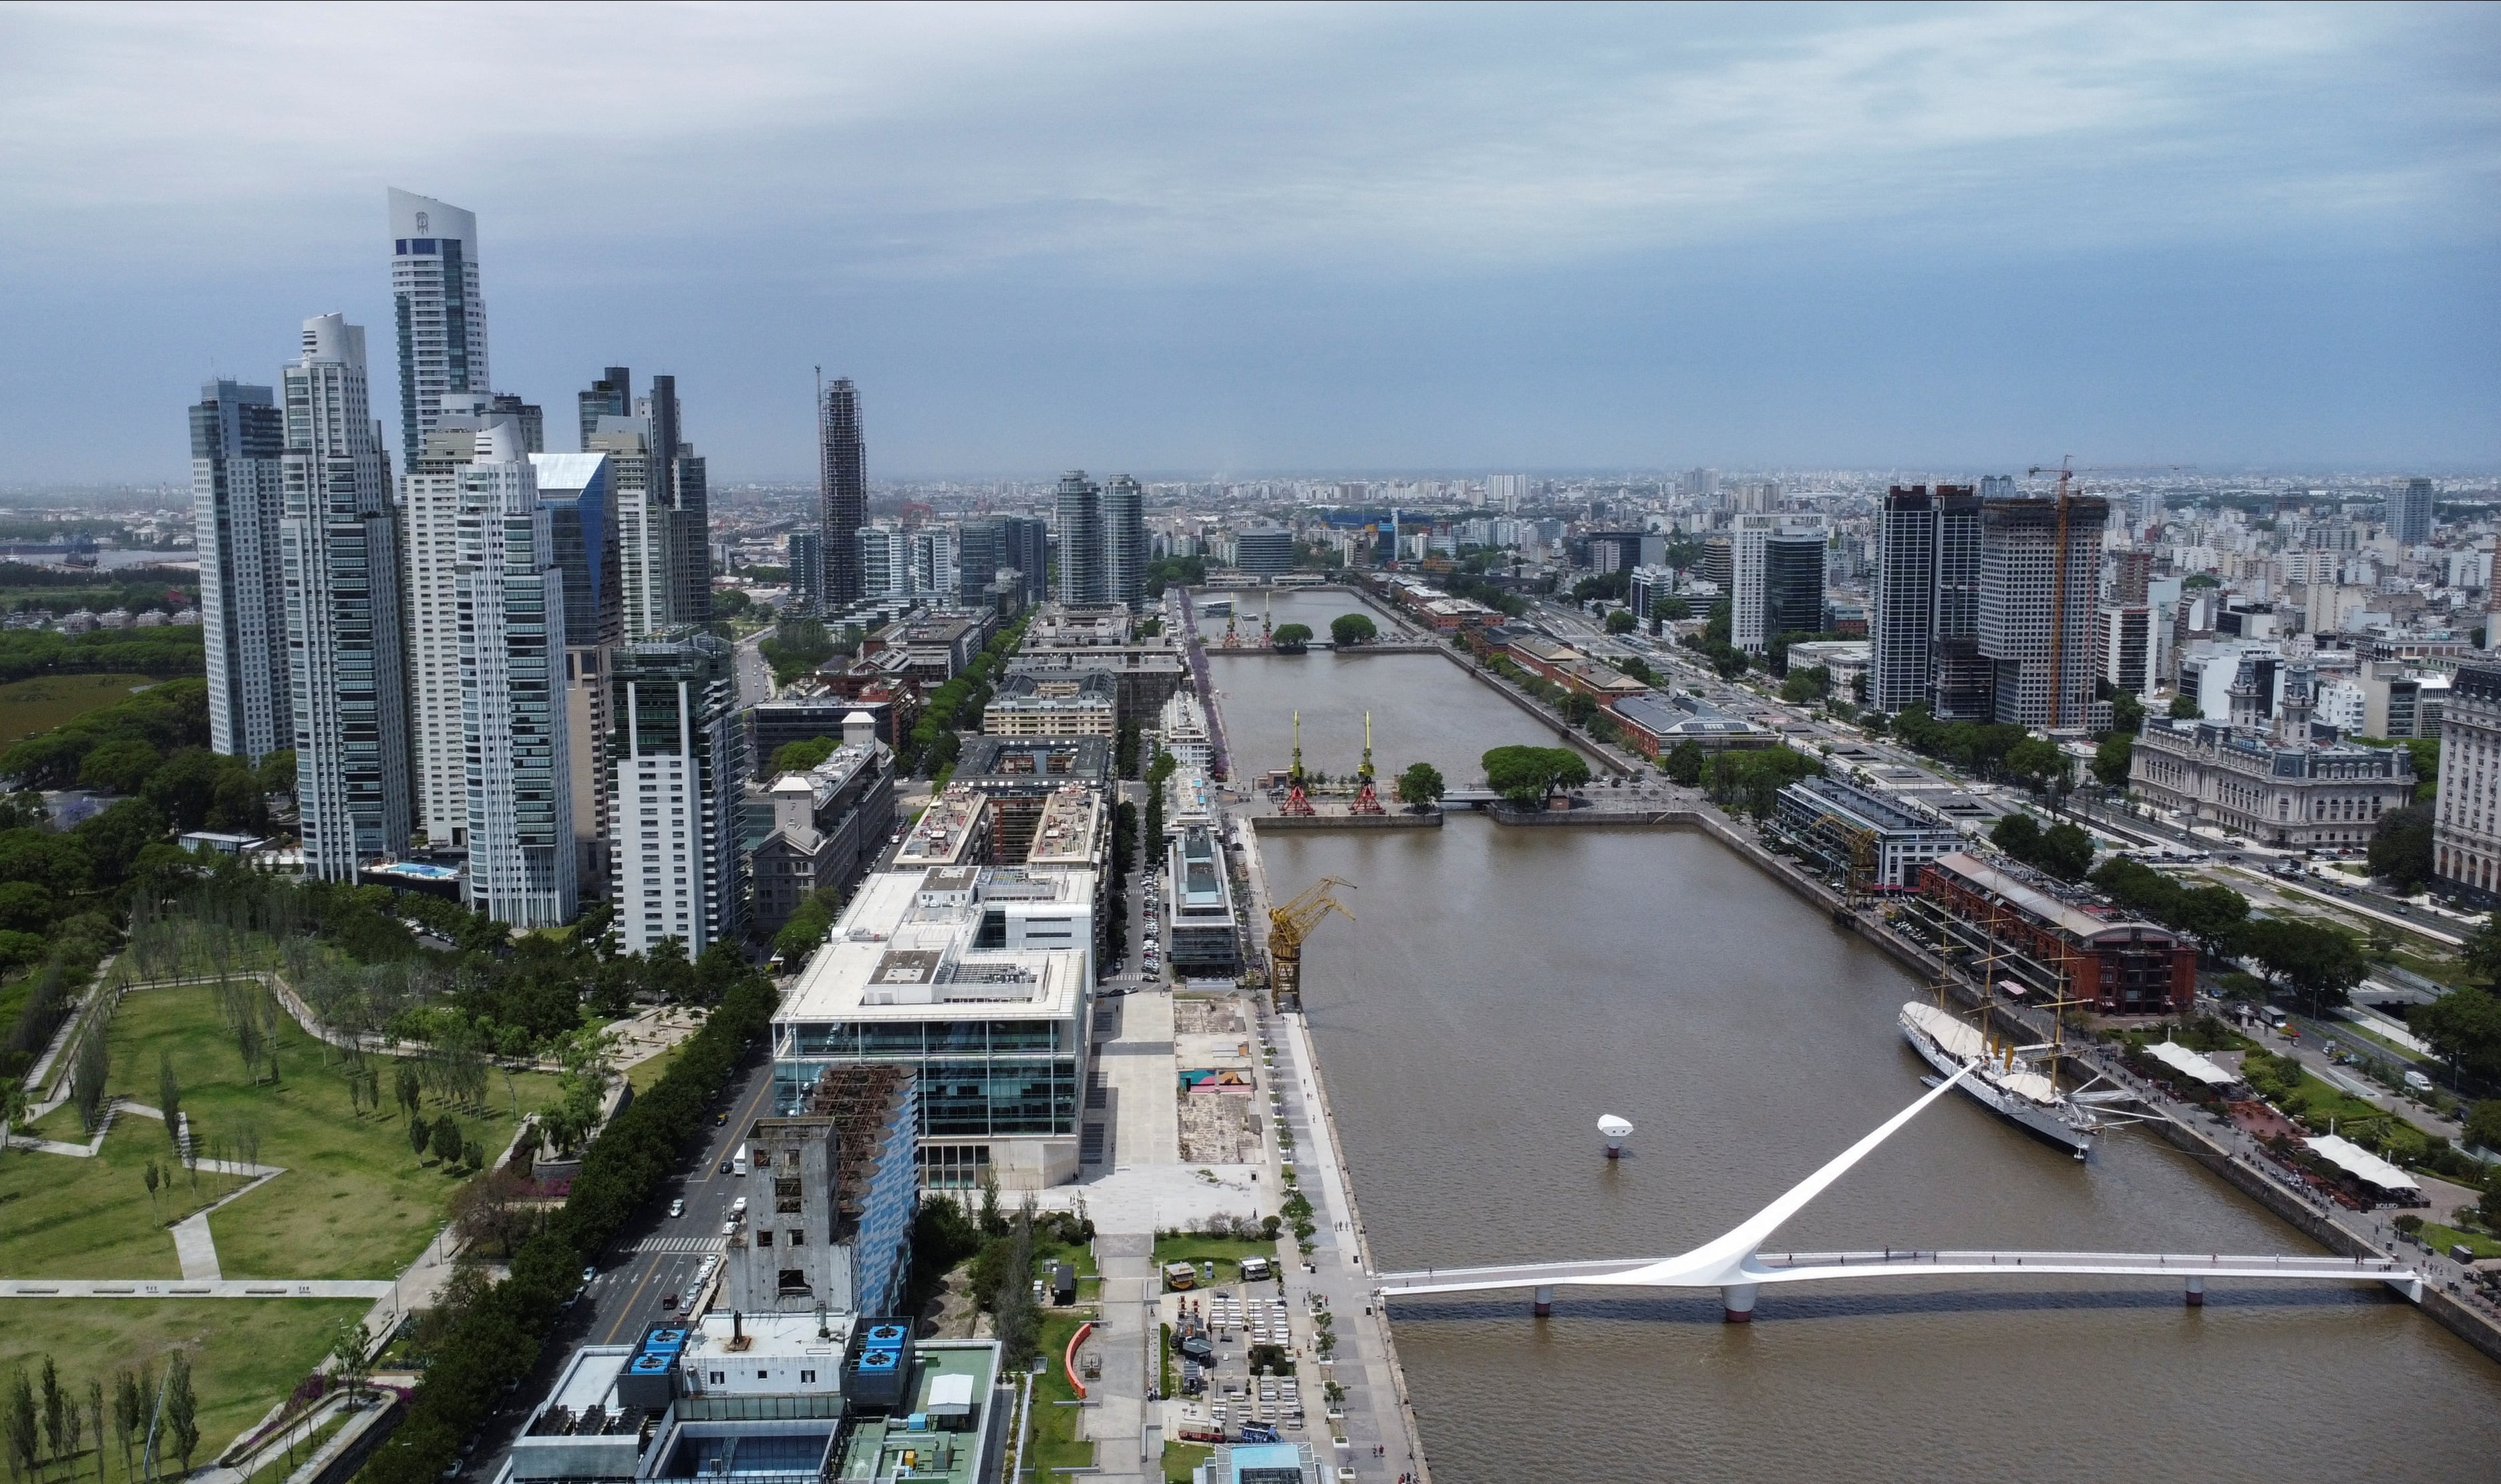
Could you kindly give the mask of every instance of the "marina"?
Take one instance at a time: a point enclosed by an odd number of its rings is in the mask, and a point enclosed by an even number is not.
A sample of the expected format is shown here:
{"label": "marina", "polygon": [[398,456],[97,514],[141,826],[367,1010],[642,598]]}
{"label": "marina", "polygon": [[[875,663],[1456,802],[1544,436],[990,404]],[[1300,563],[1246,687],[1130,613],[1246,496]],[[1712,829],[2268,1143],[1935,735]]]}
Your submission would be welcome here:
{"label": "marina", "polygon": [[[1929,992],[1910,971],[1699,830],[1523,830],[1457,812],[1439,831],[1265,833],[1257,842],[1266,879],[1284,894],[1330,874],[1350,881],[1359,921],[1321,927],[1307,949],[1303,1002],[1373,1262],[1391,1272],[1681,1251],[1709,1239],[1903,1107],[1936,1070],[1903,1040],[1902,1006]],[[2367,1457],[2388,1477],[2467,1478],[2482,1468],[2501,1370],[2409,1304],[2364,1285],[2222,1281],[2189,1311],[2180,1282],[2076,1274],[2007,1286],[1979,1275],[1905,1284],[1874,1277],[1786,1288],[1752,1327],[1727,1328],[1717,1293],[1563,1290],[1542,1322],[1518,1294],[1398,1299],[1395,1350],[1437,1480],[1683,1477],[1741,1479],[2169,1476],[2274,1480],[2286,1457]],[[2147,1128],[2111,1128],[2083,1164],[1957,1096],[1926,1112],[1789,1223],[1779,1245],[1856,1258],[1877,1241],[1918,1252],[2286,1253],[2317,1251],[2301,1234]],[[1430,760],[1458,785],[1489,746],[1546,741],[1522,713],[1436,657],[1328,655],[1248,663],[1210,653],[1222,720],[1243,775],[1284,765],[1298,709],[1307,757],[1329,768],[1359,751],[1367,709],[1383,773]],[[2280,1383],[2285,1366],[2336,1355],[2338,1405],[2323,1409]],[[1349,594],[1278,594],[1276,617],[1324,629]],[[1590,1125],[1602,1112],[1625,1115],[1640,1131],[1609,1161]],[[1932,1400],[1981,1394],[2022,1401],[2021,1422]],[[1609,1416],[1559,1454],[1543,1418]]]}

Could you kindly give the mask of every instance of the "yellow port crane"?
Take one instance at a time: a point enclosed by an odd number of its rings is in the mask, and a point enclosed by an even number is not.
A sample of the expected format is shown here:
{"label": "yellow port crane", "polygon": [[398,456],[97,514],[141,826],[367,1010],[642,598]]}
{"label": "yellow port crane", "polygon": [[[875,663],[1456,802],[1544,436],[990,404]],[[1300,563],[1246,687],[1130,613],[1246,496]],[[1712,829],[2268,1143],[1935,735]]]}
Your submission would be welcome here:
{"label": "yellow port crane", "polygon": [[1331,894],[1333,886],[1354,890],[1354,884],[1333,876],[1324,876],[1288,902],[1271,907],[1268,951],[1271,968],[1271,990],[1273,1006],[1280,1011],[1300,1009],[1300,965],[1302,945],[1312,931],[1332,911],[1354,921],[1354,914]]}

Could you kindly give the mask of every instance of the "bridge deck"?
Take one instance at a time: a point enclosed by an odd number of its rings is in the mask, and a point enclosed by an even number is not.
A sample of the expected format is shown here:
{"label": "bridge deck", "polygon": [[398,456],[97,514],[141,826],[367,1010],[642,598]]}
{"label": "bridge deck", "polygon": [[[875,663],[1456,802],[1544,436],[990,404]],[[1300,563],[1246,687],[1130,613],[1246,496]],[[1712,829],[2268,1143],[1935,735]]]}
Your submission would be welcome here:
{"label": "bridge deck", "polygon": [[1981,1250],[1889,1249],[1864,1251],[1757,1254],[1737,1273],[1716,1273],[1700,1283],[1666,1268],[1676,1260],[1581,1262],[1378,1273],[1375,1292],[1386,1297],[1584,1286],[1717,1287],[1729,1280],[1769,1283],[1907,1276],[1978,1275],[2124,1275],[2336,1281],[2412,1282],[2419,1275],[2391,1259],[2294,1255],[2164,1254]]}

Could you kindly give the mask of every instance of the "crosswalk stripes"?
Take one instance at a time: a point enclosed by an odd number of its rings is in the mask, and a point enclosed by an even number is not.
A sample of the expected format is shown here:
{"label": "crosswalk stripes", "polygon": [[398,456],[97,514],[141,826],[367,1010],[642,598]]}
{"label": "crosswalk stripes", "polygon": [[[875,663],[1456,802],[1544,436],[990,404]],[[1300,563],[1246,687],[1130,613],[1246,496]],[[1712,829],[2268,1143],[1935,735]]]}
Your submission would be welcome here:
{"label": "crosswalk stripes", "polygon": [[635,1247],[634,1251],[639,1255],[699,1253],[720,1251],[726,1246],[724,1239],[717,1236],[707,1237],[666,1237],[646,1238]]}

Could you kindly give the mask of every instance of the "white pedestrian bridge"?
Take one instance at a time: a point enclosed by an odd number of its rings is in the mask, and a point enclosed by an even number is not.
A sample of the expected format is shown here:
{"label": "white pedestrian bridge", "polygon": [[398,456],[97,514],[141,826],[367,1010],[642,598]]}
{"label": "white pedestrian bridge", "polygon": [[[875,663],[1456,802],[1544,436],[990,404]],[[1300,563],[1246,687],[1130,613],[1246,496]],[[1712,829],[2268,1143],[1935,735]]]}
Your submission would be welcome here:
{"label": "white pedestrian bridge", "polygon": [[2200,1304],[2207,1278],[2388,1283],[2418,1302],[2423,1281],[2418,1273],[2386,1257],[1946,1250],[1892,1248],[1863,1251],[1769,1253],[1760,1250],[1764,1240],[1854,1165],[1967,1075],[1967,1069],[1943,1082],[1758,1212],[1717,1238],[1671,1258],[1568,1262],[1377,1273],[1373,1291],[1383,1299],[1530,1289],[1538,1314],[1550,1314],[1553,1288],[1717,1288],[1728,1323],[1750,1322],[1760,1284],[1904,1277],[1981,1276],[2020,1278],[2070,1275],[2154,1276],[2181,1281],[2190,1305]]}

